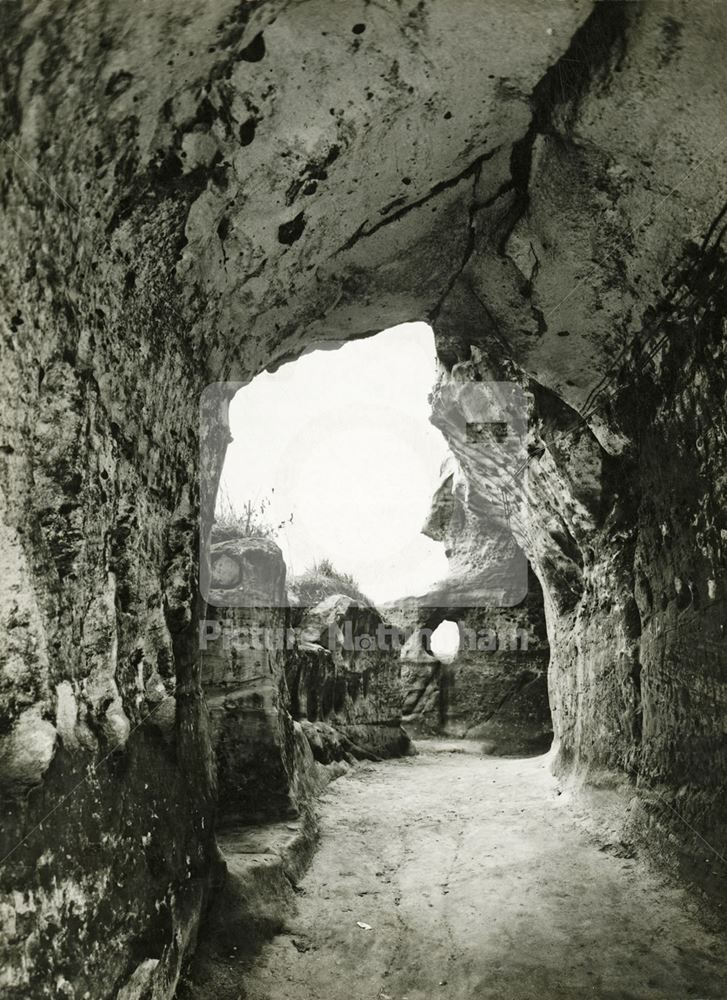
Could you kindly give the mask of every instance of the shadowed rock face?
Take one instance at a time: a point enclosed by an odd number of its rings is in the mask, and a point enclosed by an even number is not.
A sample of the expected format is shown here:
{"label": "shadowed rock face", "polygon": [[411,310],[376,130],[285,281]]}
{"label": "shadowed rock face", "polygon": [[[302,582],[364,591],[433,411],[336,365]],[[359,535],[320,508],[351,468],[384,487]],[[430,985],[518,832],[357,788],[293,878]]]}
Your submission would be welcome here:
{"label": "shadowed rock face", "polygon": [[[508,524],[509,510],[475,495],[479,478],[465,472],[464,455],[460,466],[451,458],[444,463],[442,479],[422,532],[444,543],[449,562],[449,575],[428,593],[387,604],[385,613],[400,626],[406,641],[401,649],[404,723],[413,734],[476,738],[484,741],[490,752],[509,754],[544,752],[553,740],[547,681],[549,656],[542,590]],[[459,630],[459,647],[451,657],[440,660],[432,652],[432,634],[443,621],[454,622]],[[478,437],[467,449],[476,454],[479,464],[490,463],[494,452],[490,441],[484,444]],[[452,425],[439,421],[450,442],[460,440],[461,410]],[[507,477],[516,466],[504,461]]]}
{"label": "shadowed rock face", "polygon": [[210,713],[212,738],[217,763],[218,823],[275,820],[295,815],[306,799],[306,774],[297,773],[293,721],[288,711],[289,699],[285,680],[287,617],[285,594],[286,567],[279,547],[269,539],[235,537],[213,542],[210,548],[212,583],[221,587],[212,591],[216,606],[207,608],[201,663],[201,681]]}
{"label": "shadowed rock face", "polygon": [[[333,751],[334,759],[340,759],[342,750],[355,756],[382,758],[406,753],[411,742],[401,727],[402,695],[398,629],[385,622],[376,608],[345,595],[334,594],[312,607],[293,609],[293,620],[300,639],[287,662],[287,675],[294,717],[304,721],[303,729],[311,738],[314,754],[325,763]],[[332,749],[327,745],[331,727],[343,738],[344,745],[340,748],[334,735]]]}
{"label": "shadowed rock face", "polygon": [[241,536],[214,526],[210,548],[211,604],[207,606],[201,636],[201,680],[210,716],[217,777],[217,828],[285,819],[307,813],[321,780],[312,757],[325,764],[355,755],[376,759],[401,753],[409,748],[409,739],[401,728],[401,671],[396,630],[385,624],[376,609],[343,595],[333,595],[314,606],[289,608],[286,591],[286,567],[280,547],[272,539]]}
{"label": "shadowed rock face", "polygon": [[[529,398],[529,465],[521,486],[530,518],[509,524],[543,586],[551,651],[550,686],[560,773],[608,772],[634,784],[633,828],[689,836],[652,789],[711,841],[724,836],[724,540],[725,398],[723,217],[726,153],[716,133],[724,87],[725,12],[721,5],[574,3],[529,5],[435,0],[412,6],[267,2],[157,5],[143,11],[89,4],[9,5],[3,13],[1,365],[4,407],[0,454],[3,647],[0,766],[3,797],[3,914],[22,908],[2,923],[10,952],[1,979],[7,997],[59,996],[170,995],[195,933],[213,853],[214,778],[198,658],[197,544],[200,504],[206,525],[226,442],[225,390],[206,405],[211,460],[199,468],[198,400],[207,383],[230,377],[243,380],[318,341],[351,339],[415,317],[432,321],[443,366],[442,384],[495,378],[520,383]],[[492,495],[492,484],[470,472],[469,496]],[[465,474],[473,463],[452,443]]]}
{"label": "shadowed rock face", "polygon": [[[402,650],[403,721],[408,731],[415,735],[445,735],[459,738],[464,737],[482,740],[490,753],[509,754],[543,753],[552,742],[552,726],[548,695],[547,676],[549,655],[541,606],[538,610],[539,589],[533,599],[507,611],[485,607],[401,610],[401,618],[420,621],[420,626],[404,628],[412,634]],[[429,641],[435,624],[444,620],[455,622],[460,632],[460,649],[450,658],[440,660],[431,651]]]}

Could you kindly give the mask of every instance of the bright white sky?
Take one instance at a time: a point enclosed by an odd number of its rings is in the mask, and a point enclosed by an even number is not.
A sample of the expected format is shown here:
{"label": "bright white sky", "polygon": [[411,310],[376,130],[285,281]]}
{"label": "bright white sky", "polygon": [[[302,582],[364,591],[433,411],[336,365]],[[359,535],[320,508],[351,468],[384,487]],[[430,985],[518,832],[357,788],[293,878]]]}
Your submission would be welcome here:
{"label": "bright white sky", "polygon": [[278,522],[293,513],[293,521],[277,535],[290,573],[297,574],[325,556],[341,571],[353,573],[365,593],[376,603],[425,591],[448,574],[444,546],[420,534],[447,450],[443,435],[429,423],[428,395],[437,376],[433,332],[424,322],[400,325],[366,340],[350,342],[337,350],[318,350],[280,368],[275,374],[263,373],[237,393],[230,407],[231,442],[223,473],[223,486],[239,511],[247,498],[273,497],[268,519]]}

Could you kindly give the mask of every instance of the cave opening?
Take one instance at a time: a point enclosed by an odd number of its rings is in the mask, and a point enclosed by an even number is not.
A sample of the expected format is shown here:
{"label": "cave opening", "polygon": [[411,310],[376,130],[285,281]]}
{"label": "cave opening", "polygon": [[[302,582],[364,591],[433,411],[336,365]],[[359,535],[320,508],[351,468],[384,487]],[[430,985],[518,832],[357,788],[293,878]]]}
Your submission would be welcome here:
{"label": "cave opening", "polygon": [[[320,344],[293,361],[269,369],[238,390],[229,403],[230,439],[221,471],[211,534],[210,563],[216,619],[208,635],[225,637],[202,652],[202,677],[214,724],[222,817],[275,815],[281,795],[266,796],[272,748],[281,740],[271,713],[288,712],[321,765],[362,757],[388,758],[411,750],[413,740],[466,739],[493,754],[527,756],[547,750],[553,737],[547,681],[549,655],[542,591],[511,531],[510,513],[518,505],[484,501],[470,491],[460,464],[507,463],[516,471],[527,427],[518,387],[501,383],[460,387],[440,361],[431,326],[408,322],[369,337],[343,343]],[[283,792],[293,765],[285,760],[272,780]],[[241,785],[234,774],[243,766],[258,775]],[[250,634],[262,635],[258,648],[251,648]],[[269,635],[286,636],[271,648]]]}
{"label": "cave opening", "polygon": [[449,451],[442,433],[430,424],[428,396],[436,382],[438,364],[432,329],[424,323],[407,323],[370,337],[339,345],[319,344],[296,360],[264,372],[237,392],[229,407],[230,442],[220,480],[216,509],[217,524],[237,525],[244,535],[273,537],[283,552],[289,579],[307,591],[315,591],[315,578],[334,573],[340,586],[359,591],[377,605],[431,589],[447,572],[445,544],[421,533]]}

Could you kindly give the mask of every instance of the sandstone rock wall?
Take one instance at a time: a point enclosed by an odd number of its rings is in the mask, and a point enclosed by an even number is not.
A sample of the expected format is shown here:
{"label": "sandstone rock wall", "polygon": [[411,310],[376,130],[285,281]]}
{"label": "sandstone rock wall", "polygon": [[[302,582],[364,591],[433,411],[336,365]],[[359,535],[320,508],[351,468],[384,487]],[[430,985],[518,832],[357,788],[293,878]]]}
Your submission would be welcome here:
{"label": "sandstone rock wall", "polygon": [[[724,620],[724,560],[718,535],[723,499],[721,464],[725,418],[721,387],[724,340],[724,210],[727,169],[709,120],[723,76],[714,48],[725,31],[723,15],[684,19],[681,8],[601,4],[574,40],[568,57],[581,63],[570,75],[565,66],[545,77],[535,94],[533,127],[514,158],[513,184],[474,214],[472,253],[438,316],[437,332],[451,343],[468,330],[471,347],[443,376],[433,412],[446,413],[453,387],[512,374],[531,394],[527,464],[519,483],[493,474],[470,479],[475,491],[509,490],[528,518],[514,517],[513,532],[543,584],[552,658],[549,681],[558,751],[556,766],[562,775],[622,775],[639,791],[631,812],[632,830],[653,837],[666,827],[674,840],[698,844],[692,829],[702,830],[713,843],[723,843],[725,817],[716,787],[724,773],[724,647],[719,638]],[[453,437],[452,448],[467,466],[467,450]]]}
{"label": "sandstone rock wall", "polygon": [[[529,604],[505,611],[488,608],[468,608],[420,609],[421,625],[409,629],[409,638],[402,648],[403,723],[412,735],[444,735],[482,739],[496,752],[511,753],[547,750],[553,736],[547,684],[549,654],[541,608],[539,634],[534,628],[536,601],[530,600]],[[441,621],[454,621],[460,632],[460,646],[451,659],[438,659],[429,646],[431,635]]]}
{"label": "sandstone rock wall", "polygon": [[[402,670],[404,690],[403,723],[412,735],[442,735],[483,740],[491,752],[514,753],[544,752],[550,746],[552,731],[547,682],[549,647],[527,630],[527,615],[509,616],[508,620],[492,611],[473,609],[447,609],[447,620],[456,622],[462,636],[460,648],[452,659],[440,660],[426,648],[431,627],[414,631],[402,654]],[[469,637],[480,635],[477,643]]]}
{"label": "sandstone rock wall", "polygon": [[[199,692],[196,589],[197,502],[194,445],[196,406],[188,385],[192,363],[177,350],[172,323],[159,312],[155,296],[135,295],[122,276],[132,270],[94,237],[84,223],[33,188],[35,176],[3,147],[4,165],[14,162],[21,172],[3,171],[3,241],[7,254],[2,271],[2,434],[0,479],[2,579],[0,722],[1,992],[7,997],[111,997],[127,983],[160,997],[171,997],[183,959],[192,947],[214,861],[215,787],[206,711]],[[94,268],[106,275],[95,285]]]}
{"label": "sandstone rock wall", "polygon": [[403,698],[398,630],[387,623],[375,608],[346,596],[334,594],[312,608],[298,609],[293,618],[300,640],[288,661],[288,683],[295,717],[309,724],[323,724],[323,745],[317,747],[315,734],[311,733],[314,751],[326,757],[326,730],[331,727],[353,745],[354,754],[361,750],[377,757],[387,757],[407,752],[409,739],[401,727],[402,702]]}
{"label": "sandstone rock wall", "polygon": [[202,627],[201,680],[210,715],[211,740],[216,759],[218,826],[259,823],[291,816],[310,808],[318,780],[312,758],[323,764],[358,756],[389,756],[405,752],[410,742],[401,728],[402,687],[397,630],[387,626],[375,608],[342,595],[332,595],[313,607],[289,607],[286,590],[286,568],[280,548],[271,539],[242,537],[233,530],[214,527],[210,552],[210,601]]}
{"label": "sandstone rock wall", "polygon": [[[514,538],[503,512],[488,504],[486,511],[474,499],[475,490],[468,492],[461,468],[452,456],[446,461],[423,533],[444,543],[449,565],[449,576],[427,593],[388,605],[385,613],[400,626],[406,641],[401,651],[404,694],[404,721],[410,733],[481,738],[491,751],[503,753],[544,752],[553,740],[547,681],[549,654],[541,586]],[[430,649],[433,632],[444,620],[457,624],[460,645],[453,657],[440,661]],[[436,410],[435,416],[452,443],[465,438],[455,432],[464,429],[463,409],[454,395],[444,421]],[[483,463],[492,455],[489,443],[478,436],[469,453]]]}
{"label": "sandstone rock wall", "polygon": [[288,614],[285,585],[286,569],[279,546],[267,539],[233,537],[213,542],[211,549],[212,598],[215,604],[207,607],[201,663],[202,684],[210,714],[212,740],[217,762],[218,814],[220,822],[254,822],[282,818],[306,804],[305,775],[297,774],[294,747],[294,731],[286,680]]}

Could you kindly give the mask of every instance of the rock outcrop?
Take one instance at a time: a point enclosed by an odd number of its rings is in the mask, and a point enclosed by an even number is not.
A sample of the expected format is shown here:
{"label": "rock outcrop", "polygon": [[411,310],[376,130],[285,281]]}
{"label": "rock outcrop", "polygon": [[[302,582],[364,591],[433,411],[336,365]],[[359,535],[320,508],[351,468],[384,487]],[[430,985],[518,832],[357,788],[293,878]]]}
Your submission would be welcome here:
{"label": "rock outcrop", "polygon": [[218,827],[276,821],[309,810],[322,779],[314,765],[357,758],[378,758],[407,752],[409,740],[401,727],[402,688],[398,630],[386,624],[373,606],[336,593],[312,607],[289,607],[286,586],[286,567],[280,547],[269,538],[247,537],[214,526],[210,551],[210,603],[200,628],[202,684],[210,716],[211,740],[216,759]]}
{"label": "rock outcrop", "polygon": [[212,598],[217,606],[209,606],[202,630],[201,678],[210,714],[212,742],[216,757],[219,822],[254,823],[295,816],[310,803],[312,780],[305,763],[305,739],[300,729],[294,729],[286,680],[286,664],[288,656],[288,610],[286,606],[286,568],[280,548],[270,539],[234,537],[214,542],[211,549]]}
{"label": "rock outcrop", "polygon": [[[423,533],[444,543],[451,574],[430,591],[387,606],[386,613],[399,626],[406,641],[401,652],[404,695],[403,716],[408,730],[414,734],[478,738],[484,741],[491,752],[506,753],[541,752],[549,747],[553,735],[547,684],[549,655],[541,587],[503,518],[491,523],[478,513],[454,459],[448,459]],[[432,634],[444,620],[457,624],[460,647],[448,660],[438,660],[431,649]],[[488,457],[480,439],[476,447]]]}
{"label": "rock outcrop", "polygon": [[[494,471],[479,475],[465,444],[450,436],[450,446],[466,468],[470,492],[511,496],[513,535],[526,553],[543,586],[551,654],[549,681],[560,775],[580,778],[608,772],[631,802],[630,833],[664,843],[724,843],[726,818],[718,790],[724,776],[724,592],[724,558],[720,536],[725,415],[723,400],[725,294],[723,236],[727,170],[707,117],[721,85],[712,47],[724,34],[723,18],[683,18],[679,9],[600,4],[574,38],[567,59],[579,60],[579,70],[568,78],[565,64],[546,76],[534,93],[533,129],[517,150],[513,187],[474,211],[472,251],[437,316],[438,336],[470,339],[469,357],[453,356],[432,401],[436,421],[471,381],[513,377],[527,387],[530,400],[527,465],[517,477]],[[643,127],[636,131],[625,124],[636,108]]]}
{"label": "rock outcrop", "polygon": [[[401,727],[403,693],[401,675],[400,638],[398,629],[386,622],[375,608],[345,595],[333,594],[312,608],[298,608],[293,618],[299,640],[288,661],[288,682],[295,717],[306,722],[305,730],[311,733],[313,752],[323,761],[348,754],[383,758],[408,752],[410,740]],[[340,746],[330,732],[331,728],[345,739]],[[318,728],[317,739],[311,730]]]}
{"label": "rock outcrop", "polygon": [[35,8],[12,2],[4,12],[0,256],[2,423],[0,466],[3,650],[1,704],[3,990],[6,997],[170,995],[193,942],[214,862],[215,778],[199,659],[199,541],[206,545],[227,435],[225,403],[243,381],[320,341],[342,341],[423,316],[433,324],[443,371],[434,401],[491,378],[518,384],[528,399],[527,467],[517,481],[477,466],[465,440],[450,440],[474,498],[488,499],[490,520],[525,553],[543,588],[551,656],[549,679],[559,774],[610,779],[631,803],[631,829],[652,842],[699,847],[697,867],[706,873],[704,842],[725,843],[724,471],[725,467],[724,206],[727,193],[724,144],[718,136],[725,82],[723,5],[566,2],[488,7],[470,0],[429,0],[408,6],[284,1],[157,4],[143,11],[63,1]]}

